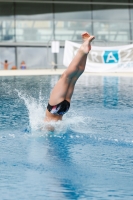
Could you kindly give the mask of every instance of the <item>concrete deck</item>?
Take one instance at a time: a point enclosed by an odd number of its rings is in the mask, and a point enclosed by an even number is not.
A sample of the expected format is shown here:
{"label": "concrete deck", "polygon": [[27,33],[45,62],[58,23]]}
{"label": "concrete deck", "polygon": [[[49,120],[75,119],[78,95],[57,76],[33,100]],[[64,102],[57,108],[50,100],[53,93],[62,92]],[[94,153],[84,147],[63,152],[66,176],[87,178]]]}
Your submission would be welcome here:
{"label": "concrete deck", "polygon": [[[34,70],[0,70],[0,76],[28,76],[45,75],[60,75],[66,70],[64,69],[55,69],[57,70],[51,69],[34,69],[36,70],[32,69]],[[102,73],[100,72],[96,73],[95,71],[94,73],[88,72],[84,72],[84,74],[91,76],[116,76],[123,77],[121,76],[126,77],[133,77],[133,72],[114,72],[116,73],[110,72],[102,72]]]}

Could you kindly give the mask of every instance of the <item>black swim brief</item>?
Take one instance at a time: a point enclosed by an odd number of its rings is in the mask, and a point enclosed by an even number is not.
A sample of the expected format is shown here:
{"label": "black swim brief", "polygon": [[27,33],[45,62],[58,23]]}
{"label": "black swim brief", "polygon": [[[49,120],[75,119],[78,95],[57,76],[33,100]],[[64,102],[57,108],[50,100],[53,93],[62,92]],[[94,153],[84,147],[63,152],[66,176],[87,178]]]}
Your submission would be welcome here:
{"label": "black swim brief", "polygon": [[52,106],[48,103],[48,104],[47,108],[50,113],[57,115],[63,115],[69,110],[70,104],[67,100],[65,100],[56,105]]}

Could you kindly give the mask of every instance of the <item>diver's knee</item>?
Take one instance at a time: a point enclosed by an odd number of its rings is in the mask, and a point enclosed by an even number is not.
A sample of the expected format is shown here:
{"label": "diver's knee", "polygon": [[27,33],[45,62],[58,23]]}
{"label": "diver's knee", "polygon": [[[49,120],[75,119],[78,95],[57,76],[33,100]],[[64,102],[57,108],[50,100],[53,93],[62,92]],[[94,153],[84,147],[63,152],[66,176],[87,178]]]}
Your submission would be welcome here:
{"label": "diver's knee", "polygon": [[61,76],[62,79],[69,81],[71,81],[72,77],[66,72],[64,72]]}
{"label": "diver's knee", "polygon": [[79,66],[78,71],[78,72],[83,73],[85,69],[85,67]]}

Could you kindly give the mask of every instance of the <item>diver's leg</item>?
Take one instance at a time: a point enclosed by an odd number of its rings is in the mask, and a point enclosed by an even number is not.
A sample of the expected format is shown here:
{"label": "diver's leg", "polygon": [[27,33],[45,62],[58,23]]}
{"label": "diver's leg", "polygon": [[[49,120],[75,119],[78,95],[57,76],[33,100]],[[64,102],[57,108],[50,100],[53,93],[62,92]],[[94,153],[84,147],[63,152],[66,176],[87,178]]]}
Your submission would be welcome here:
{"label": "diver's leg", "polygon": [[84,71],[86,63],[87,56],[86,54],[82,60],[81,65],[80,63],[79,69],[75,77],[73,78],[72,79],[70,84],[69,85],[69,86],[65,99],[70,102],[74,89],[76,83],[78,79]]}
{"label": "diver's leg", "polygon": [[[59,103],[65,99],[70,85],[76,85],[74,83],[75,82],[74,80],[77,80],[79,76],[83,73],[85,65],[86,64],[81,64],[86,62],[86,58],[88,53],[90,50],[90,43],[94,38],[94,36],[90,36],[81,46],[76,55],[72,61],[69,66],[62,75],[61,77],[54,87],[51,93],[49,101],[50,105],[55,105]],[[71,82],[72,80],[73,84],[71,84]]]}
{"label": "diver's leg", "polygon": [[[76,82],[83,72],[84,72],[87,58],[87,54],[85,54],[82,59],[78,67],[78,71],[75,77],[73,78],[72,79],[70,84],[69,85],[68,91],[67,92],[66,97],[65,99],[70,102],[74,89]],[[82,39],[85,41],[91,36],[86,32],[82,34]],[[91,50],[91,46],[89,43],[89,51]]]}

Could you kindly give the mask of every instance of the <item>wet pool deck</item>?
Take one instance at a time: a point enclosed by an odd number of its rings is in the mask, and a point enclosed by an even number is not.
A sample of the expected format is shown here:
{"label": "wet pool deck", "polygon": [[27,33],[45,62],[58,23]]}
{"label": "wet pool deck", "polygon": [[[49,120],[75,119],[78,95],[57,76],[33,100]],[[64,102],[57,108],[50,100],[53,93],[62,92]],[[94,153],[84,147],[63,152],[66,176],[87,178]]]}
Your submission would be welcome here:
{"label": "wet pool deck", "polygon": [[[34,70],[0,70],[0,76],[28,76],[45,75],[60,75],[66,70],[64,69],[55,69],[57,70],[51,69],[39,69],[41,70],[36,69]],[[133,77],[133,72],[96,72],[98,73],[94,72],[84,72],[84,74],[91,76],[120,76],[129,77]]]}

